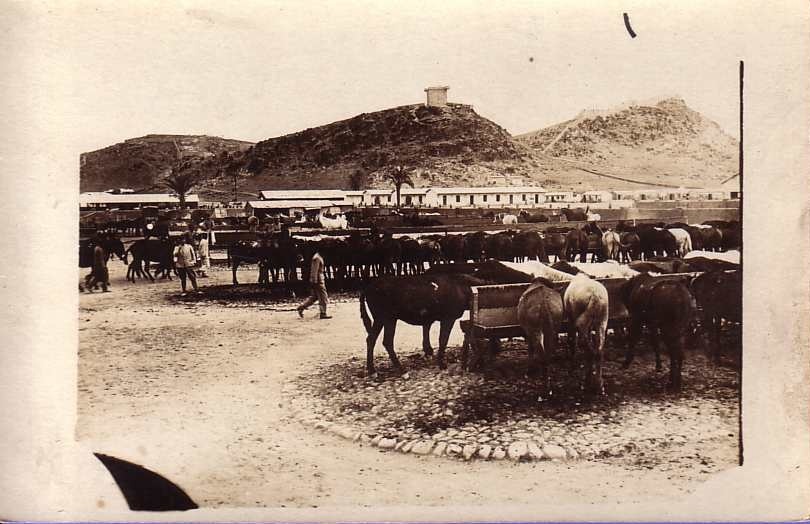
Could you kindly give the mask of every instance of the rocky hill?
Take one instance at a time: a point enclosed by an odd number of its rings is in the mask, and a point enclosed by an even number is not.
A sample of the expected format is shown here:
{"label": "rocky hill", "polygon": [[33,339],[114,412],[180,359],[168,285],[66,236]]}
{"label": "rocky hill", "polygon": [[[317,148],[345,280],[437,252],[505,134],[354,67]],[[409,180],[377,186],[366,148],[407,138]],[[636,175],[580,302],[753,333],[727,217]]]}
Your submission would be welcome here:
{"label": "rocky hill", "polygon": [[380,174],[386,166],[401,165],[411,168],[416,185],[486,185],[491,174],[521,175],[523,182],[571,190],[637,188],[646,186],[705,187],[719,183],[737,172],[737,141],[679,99],[667,99],[653,104],[629,104],[613,111],[582,112],[577,118],[515,138],[495,123],[478,115],[470,105],[452,104],[441,108],[415,104],[375,112],[255,143],[204,136],[150,135],[81,155],[81,191],[124,187],[149,191],[163,191],[162,181],[171,171],[191,159],[203,180],[196,191],[205,197],[220,199],[231,194],[236,175],[241,199],[264,189],[389,187]]}
{"label": "rocky hill", "polygon": [[249,142],[206,136],[176,135],[149,135],[139,138],[135,138],[98,150],[80,155],[80,191],[98,191],[114,188],[130,188],[140,191],[161,191],[162,178],[169,174],[173,167],[186,160],[198,161],[204,170],[203,177],[208,178],[216,177],[222,167],[239,160],[242,156],[253,144]]}
{"label": "rocky hill", "polygon": [[[738,141],[725,133],[716,123],[689,108],[681,98],[670,98],[651,105],[632,105],[613,111],[584,111],[574,119],[533,132],[517,136],[516,139],[531,147],[538,156],[538,161],[550,175],[569,169],[583,167],[590,170],[615,176],[604,180],[606,187],[640,187],[619,179],[637,180],[651,184],[694,186],[700,187],[719,183],[737,172]],[[591,184],[598,183],[598,176]]]}
{"label": "rocky hill", "polygon": [[478,115],[471,106],[452,104],[445,107],[429,107],[419,104],[398,107],[372,113],[365,113],[346,120],[259,142],[245,155],[241,165],[252,174],[252,184],[281,188],[374,186],[381,183],[379,173],[386,166],[401,165],[412,168],[417,185],[444,185],[481,183],[487,175],[506,172],[527,174],[536,166],[530,149],[514,140],[508,132],[496,124]]}

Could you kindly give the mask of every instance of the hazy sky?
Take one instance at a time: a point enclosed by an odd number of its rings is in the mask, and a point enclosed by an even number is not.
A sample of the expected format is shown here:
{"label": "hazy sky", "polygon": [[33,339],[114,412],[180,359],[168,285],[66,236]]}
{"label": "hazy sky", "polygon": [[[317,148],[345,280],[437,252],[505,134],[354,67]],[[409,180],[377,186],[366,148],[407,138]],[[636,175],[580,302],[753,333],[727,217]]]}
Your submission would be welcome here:
{"label": "hazy sky", "polygon": [[[756,30],[757,17],[734,2],[715,2],[709,11],[683,3],[600,3],[599,8],[566,2],[511,2],[496,7],[490,2],[446,1],[418,2],[184,2],[168,6],[148,2],[36,4],[6,3],[3,26],[6,36],[37,51],[35,57],[7,49],[0,53],[4,89],[13,89],[15,80],[30,74],[40,83],[26,103],[51,104],[66,125],[62,139],[77,154],[148,133],[205,134],[255,141],[394,106],[422,102],[427,85],[450,85],[450,101],[473,104],[477,111],[516,135],[574,117],[583,108],[608,108],[626,101],[677,95],[736,137],[738,106],[738,60],[744,57],[744,33]],[[638,37],[632,40],[623,25],[622,12],[627,11]],[[15,107],[9,117],[24,115],[26,107]]]}

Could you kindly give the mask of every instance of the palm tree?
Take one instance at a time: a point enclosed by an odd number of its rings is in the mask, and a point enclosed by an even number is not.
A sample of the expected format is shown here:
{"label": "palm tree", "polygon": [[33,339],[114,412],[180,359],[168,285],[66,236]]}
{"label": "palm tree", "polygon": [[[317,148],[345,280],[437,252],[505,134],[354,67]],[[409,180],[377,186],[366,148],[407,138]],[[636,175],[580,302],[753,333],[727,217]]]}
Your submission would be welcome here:
{"label": "palm tree", "polygon": [[185,209],[186,203],[186,196],[201,180],[201,171],[198,165],[193,162],[186,162],[173,169],[163,184],[176,193],[180,202],[180,207]]}
{"label": "palm tree", "polygon": [[406,184],[413,188],[414,184],[410,173],[410,169],[404,167],[400,165],[396,165],[386,170],[383,174],[383,178],[391,182],[395,186],[396,194],[396,206],[398,210],[400,207],[400,194],[402,185]]}

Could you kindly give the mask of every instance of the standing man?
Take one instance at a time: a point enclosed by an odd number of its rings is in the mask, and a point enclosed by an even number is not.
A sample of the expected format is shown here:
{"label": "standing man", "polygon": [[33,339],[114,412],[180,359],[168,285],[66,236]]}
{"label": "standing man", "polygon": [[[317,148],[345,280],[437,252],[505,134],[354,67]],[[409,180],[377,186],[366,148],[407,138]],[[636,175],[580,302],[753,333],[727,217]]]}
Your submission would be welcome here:
{"label": "standing man", "polygon": [[97,234],[94,240],[92,269],[90,274],[85,279],[85,287],[91,294],[96,284],[100,283],[103,291],[108,293],[109,277],[107,266],[108,254],[102,246],[104,239],[103,235]]}
{"label": "standing man", "polygon": [[178,274],[181,280],[182,296],[186,296],[186,278],[190,280],[195,293],[200,293],[198,289],[194,267],[196,266],[197,258],[193,247],[190,243],[187,235],[181,236],[181,244],[175,249],[175,265]]}
{"label": "standing man", "polygon": [[320,311],[320,319],[328,319],[333,318],[327,314],[327,308],[328,298],[325,283],[325,269],[324,260],[317,250],[312,257],[309,278],[311,288],[310,295],[297,309],[298,315],[303,318],[303,311],[313,304],[318,300]]}
{"label": "standing man", "polygon": [[208,233],[202,228],[203,224],[200,224],[200,228],[197,233],[198,243],[198,249],[200,261],[200,277],[207,277],[206,271],[210,269],[210,255]]}

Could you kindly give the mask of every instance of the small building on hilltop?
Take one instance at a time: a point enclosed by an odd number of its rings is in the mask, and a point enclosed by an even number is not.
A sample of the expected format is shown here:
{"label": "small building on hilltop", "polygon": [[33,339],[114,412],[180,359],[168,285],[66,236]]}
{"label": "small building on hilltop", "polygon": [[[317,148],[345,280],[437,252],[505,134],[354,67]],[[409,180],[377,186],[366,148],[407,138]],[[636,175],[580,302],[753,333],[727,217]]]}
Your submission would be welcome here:
{"label": "small building on hilltop", "polygon": [[509,174],[496,174],[487,176],[487,185],[504,186],[524,186],[526,182],[525,178],[521,175]]}
{"label": "small building on hilltop", "polygon": [[426,92],[426,106],[431,107],[444,107],[448,105],[447,100],[447,92],[450,86],[434,86],[432,87],[428,87],[423,90]]}

